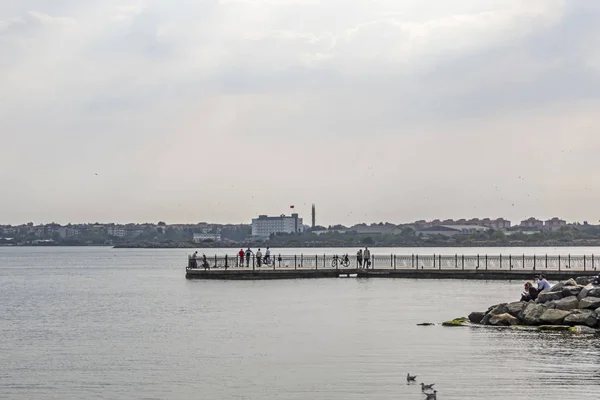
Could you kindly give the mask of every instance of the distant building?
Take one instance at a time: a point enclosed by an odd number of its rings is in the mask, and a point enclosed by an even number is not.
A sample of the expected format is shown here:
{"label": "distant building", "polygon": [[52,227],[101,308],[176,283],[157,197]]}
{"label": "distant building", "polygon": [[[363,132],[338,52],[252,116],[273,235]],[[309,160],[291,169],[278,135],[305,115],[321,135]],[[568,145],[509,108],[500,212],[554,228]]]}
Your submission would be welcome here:
{"label": "distant building", "polygon": [[256,237],[267,238],[271,236],[269,235],[280,233],[299,233],[304,231],[304,228],[302,218],[298,218],[298,214],[294,213],[289,216],[282,215],[277,217],[272,217],[264,215],[261,215],[257,218],[252,219],[252,236]]}
{"label": "distant building", "polygon": [[[492,221],[489,227],[490,227],[496,230],[500,230],[509,229],[511,226],[511,222],[503,218],[498,218]],[[483,225],[486,226],[488,225]]]}
{"label": "distant building", "polygon": [[220,233],[194,233],[193,236],[193,241],[197,243],[200,243],[205,241],[210,240],[217,242],[221,241],[222,240],[221,235]]}
{"label": "distant building", "polygon": [[9,226],[5,226],[7,227],[3,227],[3,234],[6,235],[15,235],[17,232],[19,230],[15,227]]}
{"label": "distant building", "polygon": [[489,228],[497,230],[507,229],[511,227],[511,222],[503,218],[498,218],[493,220],[489,218],[482,218],[484,219],[474,218],[468,220],[463,218],[458,220],[448,219],[441,221],[438,219],[428,222],[423,220],[417,221],[414,224],[415,227],[423,227],[446,226],[480,226]]}
{"label": "distant building", "polygon": [[417,230],[417,233],[421,233],[427,235],[434,235],[453,236],[461,234],[470,234],[479,232],[483,232],[489,230],[488,227],[473,225],[437,225]]}
{"label": "distant building", "polygon": [[141,228],[129,228],[125,230],[125,236],[131,238],[137,237],[143,235],[145,231],[145,229]]}
{"label": "distant building", "polygon": [[392,234],[401,232],[401,229],[396,225],[388,223],[382,224],[370,224],[372,225],[361,224],[355,225],[349,228],[348,231],[353,231],[359,234]]}
{"label": "distant building", "polygon": [[556,217],[552,218],[552,219],[545,221],[544,228],[544,229],[552,231],[556,230],[562,227],[567,225],[566,221],[560,219]]}
{"label": "distant building", "polygon": [[62,239],[74,237],[78,235],[79,235],[79,230],[75,228],[69,227],[61,227],[57,229],[58,236],[59,235]]}
{"label": "distant building", "polygon": [[527,228],[543,228],[544,226],[544,222],[535,218],[532,217],[522,221],[521,220],[520,227]]}
{"label": "distant building", "polygon": [[110,236],[123,238],[126,234],[126,230],[124,226],[119,226],[113,225],[115,226],[109,226],[107,229],[107,234]]}

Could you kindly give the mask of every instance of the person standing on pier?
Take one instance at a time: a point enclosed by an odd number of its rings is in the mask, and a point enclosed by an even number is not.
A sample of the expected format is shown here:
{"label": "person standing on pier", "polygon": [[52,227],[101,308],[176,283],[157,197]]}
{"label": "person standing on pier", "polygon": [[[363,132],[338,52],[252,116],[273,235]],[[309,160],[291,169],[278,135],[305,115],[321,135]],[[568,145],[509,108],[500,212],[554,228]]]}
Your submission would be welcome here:
{"label": "person standing on pier", "polygon": [[239,262],[239,266],[242,267],[243,267],[244,263],[244,257],[245,253],[243,249],[240,249],[239,253],[238,251]]}
{"label": "person standing on pier", "polygon": [[362,249],[359,249],[356,255],[357,264],[357,268],[362,268],[363,256],[363,254]]}
{"label": "person standing on pier", "polygon": [[270,249],[271,248],[267,247],[265,252],[264,263],[268,265],[270,263],[271,259],[270,260],[271,254]]}
{"label": "person standing on pier", "polygon": [[192,254],[191,258],[190,263],[191,268],[197,268],[197,256],[198,252],[196,251]]}
{"label": "person standing on pier", "polygon": [[371,256],[370,251],[367,246],[365,249],[363,253],[363,258],[364,264],[366,269],[368,269],[371,263]]}
{"label": "person standing on pier", "polygon": [[249,269],[250,259],[253,252],[251,251],[249,247],[248,247],[245,253],[246,259],[246,267],[248,267]]}
{"label": "person standing on pier", "polygon": [[259,248],[256,254],[257,267],[261,267],[262,261],[262,253],[260,248]]}

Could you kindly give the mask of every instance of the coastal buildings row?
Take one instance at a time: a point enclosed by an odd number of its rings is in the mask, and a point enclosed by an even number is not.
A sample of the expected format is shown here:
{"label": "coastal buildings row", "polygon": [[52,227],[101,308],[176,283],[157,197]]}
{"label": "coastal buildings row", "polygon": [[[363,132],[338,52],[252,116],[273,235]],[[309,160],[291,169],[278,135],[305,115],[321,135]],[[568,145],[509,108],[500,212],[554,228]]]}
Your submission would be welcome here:
{"label": "coastal buildings row", "polygon": [[416,228],[428,228],[438,226],[479,226],[497,230],[503,230],[511,228],[511,221],[501,218],[494,218],[496,219],[486,218],[481,219],[477,218],[470,219],[463,219],[455,220],[451,219],[441,220],[437,219],[430,221],[421,220],[417,221],[413,224]]}
{"label": "coastal buildings row", "polygon": [[[193,241],[198,243],[211,241],[218,242],[232,241],[237,242],[256,239],[267,239],[274,234],[297,234],[305,232],[311,227],[303,224],[303,220],[296,212],[289,215],[270,216],[260,215],[252,220],[250,224],[213,224],[202,222],[191,224],[167,224],[163,222],[139,224],[116,224],[112,223],[72,224],[62,225],[54,223],[37,225],[30,223],[16,226],[8,225],[0,225],[0,239],[27,238],[27,240],[61,240],[66,241],[93,238],[95,242],[103,240],[116,242],[143,239],[152,239],[165,236],[175,240]],[[566,226],[576,226],[556,217],[545,221],[535,218],[529,218],[521,221],[519,225],[512,226],[510,221],[503,218],[463,219],[455,220],[451,219],[426,221],[422,220],[409,224],[398,225],[389,223],[359,224],[348,227],[337,225],[328,228],[315,226],[314,209],[311,218],[312,231],[316,234],[335,232],[341,233],[350,232],[367,235],[399,234],[407,227],[413,228],[416,232],[430,235],[439,234],[450,236],[458,234],[468,234],[492,229],[505,231],[509,234],[514,231],[554,231]]]}
{"label": "coastal buildings row", "polygon": [[437,219],[430,221],[421,220],[417,221],[412,224],[416,229],[421,229],[439,226],[453,226],[460,227],[477,226],[497,230],[507,230],[511,228],[522,228],[553,231],[568,225],[566,221],[556,217],[545,221],[532,217],[525,220],[521,221],[519,225],[513,227],[510,221],[503,218],[497,218],[493,219],[489,218],[478,219],[480,218],[452,220],[454,219],[441,220]]}

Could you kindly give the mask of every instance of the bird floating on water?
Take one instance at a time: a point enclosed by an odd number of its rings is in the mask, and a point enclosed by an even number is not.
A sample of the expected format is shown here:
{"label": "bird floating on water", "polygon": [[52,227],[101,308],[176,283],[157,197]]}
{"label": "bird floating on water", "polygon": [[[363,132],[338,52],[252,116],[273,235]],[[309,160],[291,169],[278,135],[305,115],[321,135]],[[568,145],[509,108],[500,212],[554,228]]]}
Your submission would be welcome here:
{"label": "bird floating on water", "polygon": [[433,386],[436,384],[427,384],[427,385],[423,383],[421,383],[422,392],[426,392],[425,391],[433,389]]}
{"label": "bird floating on water", "polygon": [[434,390],[433,393],[425,393],[426,397],[426,400],[436,400],[437,398],[437,390]]}
{"label": "bird floating on water", "polygon": [[417,376],[415,375],[416,376],[411,376],[410,373],[407,373],[407,382],[413,382],[415,381]]}

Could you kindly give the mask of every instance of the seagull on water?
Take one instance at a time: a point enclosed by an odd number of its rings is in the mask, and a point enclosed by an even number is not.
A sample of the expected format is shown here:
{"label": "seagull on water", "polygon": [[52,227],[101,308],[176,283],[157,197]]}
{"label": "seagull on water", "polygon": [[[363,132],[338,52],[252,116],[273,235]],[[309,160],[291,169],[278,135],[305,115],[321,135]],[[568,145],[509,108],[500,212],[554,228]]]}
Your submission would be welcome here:
{"label": "seagull on water", "polygon": [[433,389],[433,386],[436,384],[429,384],[427,385],[423,383],[421,383],[422,392],[426,392],[425,391]]}
{"label": "seagull on water", "polygon": [[437,398],[437,390],[433,390],[435,391],[432,393],[425,393],[426,397],[426,400],[436,400]]}
{"label": "seagull on water", "polygon": [[416,376],[411,376],[410,373],[407,373],[407,382],[413,382],[415,381],[417,376],[415,375]]}

